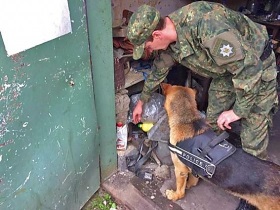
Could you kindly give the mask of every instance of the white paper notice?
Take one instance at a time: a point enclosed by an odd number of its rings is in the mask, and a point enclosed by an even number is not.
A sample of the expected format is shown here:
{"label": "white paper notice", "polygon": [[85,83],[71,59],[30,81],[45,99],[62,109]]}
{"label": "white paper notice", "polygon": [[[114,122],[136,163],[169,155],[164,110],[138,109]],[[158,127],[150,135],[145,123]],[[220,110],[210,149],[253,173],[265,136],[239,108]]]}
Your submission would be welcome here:
{"label": "white paper notice", "polygon": [[72,32],[71,23],[68,4],[67,0],[0,0],[0,29],[4,43],[8,56],[24,51],[38,45],[56,38],[66,34]]}

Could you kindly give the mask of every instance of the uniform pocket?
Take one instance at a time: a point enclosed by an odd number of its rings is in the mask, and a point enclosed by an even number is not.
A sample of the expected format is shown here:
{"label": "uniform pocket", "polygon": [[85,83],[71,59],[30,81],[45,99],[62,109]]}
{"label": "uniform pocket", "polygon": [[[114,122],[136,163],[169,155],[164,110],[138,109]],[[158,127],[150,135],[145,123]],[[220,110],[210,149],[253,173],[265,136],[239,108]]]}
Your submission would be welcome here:
{"label": "uniform pocket", "polygon": [[271,64],[273,65],[263,71],[261,78],[264,81],[268,82],[272,80],[276,79],[277,75],[276,66],[275,64]]}
{"label": "uniform pocket", "polygon": [[272,80],[276,79],[277,75],[277,71],[276,62],[274,58],[274,55],[271,55],[270,57],[263,62],[263,66],[266,67],[267,67],[263,72],[261,78],[264,81],[268,82]]}

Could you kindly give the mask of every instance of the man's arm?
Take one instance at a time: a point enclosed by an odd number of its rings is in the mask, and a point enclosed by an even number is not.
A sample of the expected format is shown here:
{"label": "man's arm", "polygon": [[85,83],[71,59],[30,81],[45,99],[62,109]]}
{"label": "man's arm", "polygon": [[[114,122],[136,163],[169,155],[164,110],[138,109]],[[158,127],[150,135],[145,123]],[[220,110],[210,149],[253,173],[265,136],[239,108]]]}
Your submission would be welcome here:
{"label": "man's arm", "polygon": [[[246,118],[250,112],[251,109],[255,101],[259,88],[263,71],[263,63],[260,59],[260,54],[257,50],[250,46],[250,43],[244,41],[244,40],[237,30],[230,30],[225,32],[218,34],[207,40],[205,40],[204,45],[208,48],[213,59],[219,67],[215,69],[218,74],[224,74],[222,71],[226,70],[232,74],[232,84],[234,88],[236,95],[236,100],[233,109],[234,114],[241,118]],[[260,38],[260,43],[264,43],[265,41],[263,36],[261,40]]]}
{"label": "man's arm", "polygon": [[158,87],[161,82],[163,82],[172,66],[174,65],[174,61],[171,56],[167,53],[166,52],[162,52],[155,58],[151,72],[148,76],[144,84],[144,86],[141,94],[140,99],[134,109],[133,114],[133,119],[134,123],[138,123],[142,120],[141,119],[143,108],[144,103],[148,101],[150,99],[151,95]]}
{"label": "man's arm", "polygon": [[142,121],[141,120],[142,111],[144,103],[139,99],[134,109],[133,114],[133,122],[136,124]]}
{"label": "man's arm", "polygon": [[218,127],[223,130],[227,129],[231,129],[230,123],[234,122],[240,119],[240,117],[235,114],[233,110],[230,110],[222,112],[218,118],[217,123]]}

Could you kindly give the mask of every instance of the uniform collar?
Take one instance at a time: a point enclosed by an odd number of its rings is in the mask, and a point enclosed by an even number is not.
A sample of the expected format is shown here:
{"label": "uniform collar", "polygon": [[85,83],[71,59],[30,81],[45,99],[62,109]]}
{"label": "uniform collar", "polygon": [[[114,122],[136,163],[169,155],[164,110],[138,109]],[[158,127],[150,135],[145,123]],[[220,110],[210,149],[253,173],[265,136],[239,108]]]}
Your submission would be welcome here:
{"label": "uniform collar", "polygon": [[173,44],[170,45],[171,50],[178,55],[178,58],[179,62],[184,58],[189,56],[193,54],[194,52],[188,40],[190,37],[191,39],[191,35],[190,33],[186,27],[182,28],[180,25],[180,22],[177,20],[179,19],[174,12],[168,16],[171,20],[175,26],[176,31],[177,35],[177,42]]}

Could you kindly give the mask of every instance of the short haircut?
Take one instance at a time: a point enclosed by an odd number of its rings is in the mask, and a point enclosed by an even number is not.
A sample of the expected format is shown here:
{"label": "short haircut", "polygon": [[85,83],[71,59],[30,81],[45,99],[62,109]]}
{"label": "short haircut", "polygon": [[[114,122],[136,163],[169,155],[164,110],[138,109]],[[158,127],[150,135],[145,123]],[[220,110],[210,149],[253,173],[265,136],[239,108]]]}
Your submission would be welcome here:
{"label": "short haircut", "polygon": [[[164,27],[165,22],[163,17],[161,17],[155,29],[154,30],[154,31],[158,30],[162,30]],[[146,41],[153,41],[153,37],[152,34],[151,34]]]}

